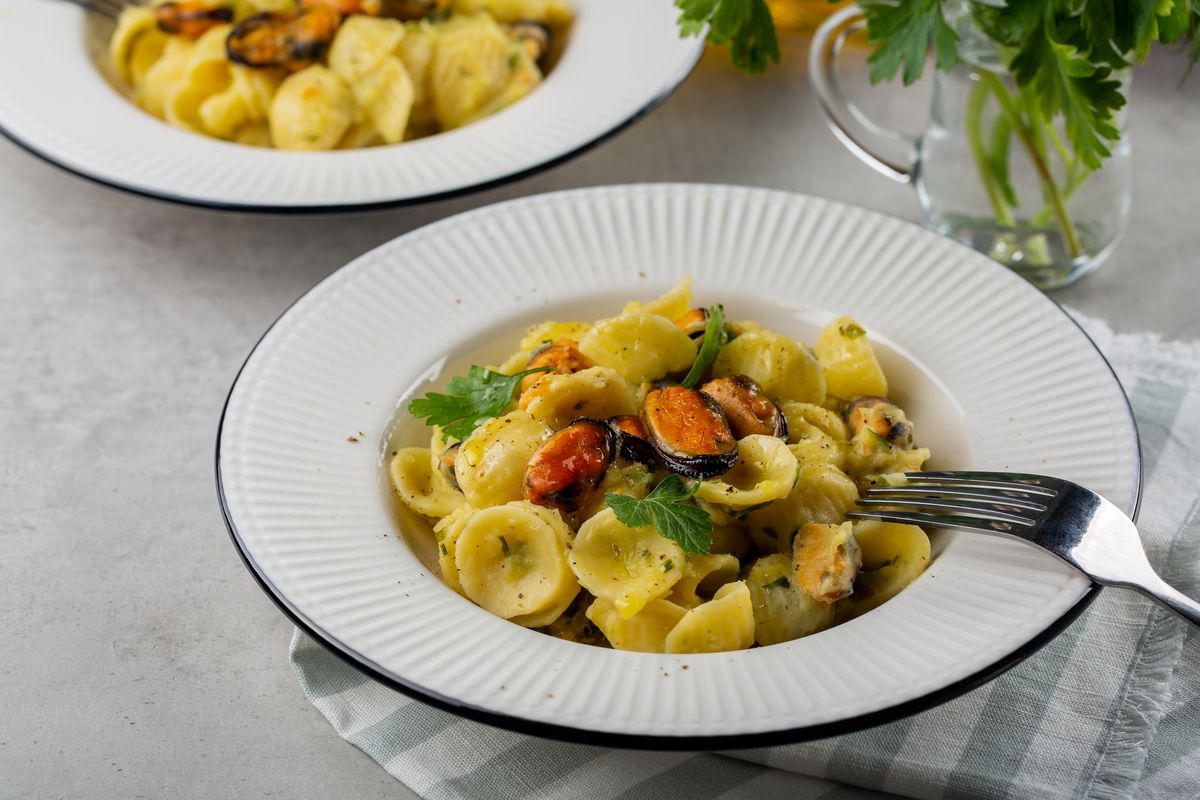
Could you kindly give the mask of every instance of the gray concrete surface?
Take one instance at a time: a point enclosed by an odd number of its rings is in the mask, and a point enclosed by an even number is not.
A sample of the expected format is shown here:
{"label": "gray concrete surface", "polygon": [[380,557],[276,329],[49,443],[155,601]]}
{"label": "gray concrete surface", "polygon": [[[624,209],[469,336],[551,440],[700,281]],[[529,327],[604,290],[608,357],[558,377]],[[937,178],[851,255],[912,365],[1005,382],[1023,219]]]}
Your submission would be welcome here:
{"label": "gray concrete surface", "polygon": [[[209,212],[134,197],[80,180],[0,142],[0,467],[0,798],[314,797],[401,798],[414,796],[358,751],[341,741],[301,695],[285,659],[290,626],[244,571],[222,527],[213,485],[213,436],[226,390],[252,343],[286,305],[321,277],[376,244],[442,216],[501,199],[567,187],[629,181],[690,180],[758,184],[819,194],[914,218],[917,208],[910,190],[875,176],[842,150],[822,124],[808,89],[801,43],[788,43],[786,65],[762,78],[744,79],[711,52],[682,88],[657,112],[610,143],[556,170],[502,189],[424,207],[342,217],[277,218]],[[1159,55],[1135,79],[1136,198],[1128,236],[1106,269],[1058,298],[1123,330],[1151,329],[1170,337],[1200,337],[1196,220],[1200,189],[1200,79],[1177,91],[1183,61]],[[926,95],[920,89],[871,93],[865,101],[890,121],[919,127]]]}

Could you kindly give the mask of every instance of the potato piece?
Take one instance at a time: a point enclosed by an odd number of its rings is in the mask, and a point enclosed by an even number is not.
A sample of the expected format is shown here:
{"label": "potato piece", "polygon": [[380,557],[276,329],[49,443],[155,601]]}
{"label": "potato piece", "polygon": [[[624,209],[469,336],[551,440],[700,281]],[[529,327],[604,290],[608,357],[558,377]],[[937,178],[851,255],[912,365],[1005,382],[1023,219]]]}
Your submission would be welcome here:
{"label": "potato piece", "polygon": [[814,348],[818,359],[822,363],[828,393],[844,400],[860,396],[886,396],[888,388],[886,380],[864,329],[848,316],[843,316],[828,324],[819,335]]}

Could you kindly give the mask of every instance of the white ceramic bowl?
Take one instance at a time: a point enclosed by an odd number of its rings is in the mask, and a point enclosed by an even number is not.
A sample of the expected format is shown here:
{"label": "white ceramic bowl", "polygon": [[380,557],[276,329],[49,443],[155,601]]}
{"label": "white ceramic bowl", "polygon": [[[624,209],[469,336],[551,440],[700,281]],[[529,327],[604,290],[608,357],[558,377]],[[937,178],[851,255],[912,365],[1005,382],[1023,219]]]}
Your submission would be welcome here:
{"label": "white ceramic bowl", "polygon": [[811,738],[862,727],[934,705],[990,679],[1046,642],[1081,610],[1095,590],[1088,581],[1051,557],[1014,541],[936,531],[935,558],[926,572],[897,597],[861,618],[794,642],[740,652],[683,656],[619,652],[557,640],[494,617],[451,591],[420,559],[422,533],[395,515],[382,465],[398,410],[411,393],[507,351],[524,326],[545,318],[590,320],[617,312],[626,299],[652,297],[686,274],[694,275],[699,304],[722,301],[733,319],[751,318],[811,343],[822,322],[848,312],[871,331],[897,397],[940,467],[1017,470],[1059,475],[1095,488],[1132,514],[1141,484],[1138,439],[1124,393],[1101,355],[1065,313],[1028,283],[972,250],[913,225],[868,211],[801,195],[728,186],[640,185],[548,194],[487,207],[413,231],[357,259],[312,289],[279,319],[254,350],[232,388],[218,437],[218,480],[224,512],[236,545],[262,586],[301,627],[377,679],[456,713],[524,731],[582,741],[659,748],[721,748]]}
{"label": "white ceramic bowl", "polygon": [[173,128],[140,110],[122,95],[117,81],[108,74],[105,52],[112,22],[62,0],[0,0],[0,130],[17,144],[79,175],[145,195],[202,206],[261,211],[327,211],[382,207],[453,196],[510,181],[567,160],[624,128],[659,104],[690,72],[703,48],[699,39],[680,39],[672,0],[572,0],[577,16],[560,61],[537,90],[518,103],[479,122],[454,131],[396,145],[323,153],[298,153],[237,145]]}

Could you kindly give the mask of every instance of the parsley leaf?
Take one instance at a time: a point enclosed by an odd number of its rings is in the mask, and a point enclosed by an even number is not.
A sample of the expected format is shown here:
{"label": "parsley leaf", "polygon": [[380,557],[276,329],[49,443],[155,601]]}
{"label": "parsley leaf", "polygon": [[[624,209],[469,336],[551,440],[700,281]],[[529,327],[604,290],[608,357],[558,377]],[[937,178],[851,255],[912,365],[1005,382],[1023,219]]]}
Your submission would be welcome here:
{"label": "parsley leaf", "polygon": [[707,41],[715,45],[730,44],[732,62],[746,73],[760,73],[764,71],[768,61],[779,64],[780,54],[774,23],[765,0],[676,0],[675,4],[681,11],[678,21],[682,36],[698,36],[708,26]]}
{"label": "parsley leaf", "polygon": [[727,335],[724,329],[724,311],[721,303],[709,307],[707,314],[707,321],[702,343],[690,369],[680,385],[692,389],[702,378],[709,368],[728,339]]}
{"label": "parsley leaf", "polygon": [[408,410],[414,417],[425,418],[427,425],[441,425],[445,436],[464,439],[484,422],[503,413],[512,400],[514,391],[522,379],[530,374],[551,370],[550,365],[522,371],[510,376],[477,366],[470,366],[467,376],[455,376],[447,385],[445,393],[432,392],[409,403]]}
{"label": "parsley leaf", "polygon": [[685,552],[708,553],[712,543],[709,533],[713,528],[711,516],[707,512],[690,502],[699,486],[698,480],[689,490],[678,474],[666,477],[644,500],[616,493],[606,493],[605,501],[622,524],[632,528],[644,527],[653,524],[659,534],[678,543]]}
{"label": "parsley leaf", "polygon": [[1111,68],[1091,62],[1078,44],[1059,40],[1053,20],[1043,19],[1034,29],[1010,64],[1018,84],[1031,87],[1042,112],[1048,119],[1061,112],[1065,130],[1077,155],[1090,168],[1097,169],[1110,152],[1105,142],[1118,140],[1120,134],[1114,122],[1115,112],[1126,103]]}
{"label": "parsley leaf", "polygon": [[900,71],[904,85],[910,85],[919,79],[923,71],[929,44],[933,41],[938,69],[947,70],[957,62],[957,35],[943,17],[941,0],[908,0],[898,3],[893,0],[864,0],[860,3],[868,19],[868,40],[875,50],[868,59],[870,66],[870,79],[873,83],[891,79]]}

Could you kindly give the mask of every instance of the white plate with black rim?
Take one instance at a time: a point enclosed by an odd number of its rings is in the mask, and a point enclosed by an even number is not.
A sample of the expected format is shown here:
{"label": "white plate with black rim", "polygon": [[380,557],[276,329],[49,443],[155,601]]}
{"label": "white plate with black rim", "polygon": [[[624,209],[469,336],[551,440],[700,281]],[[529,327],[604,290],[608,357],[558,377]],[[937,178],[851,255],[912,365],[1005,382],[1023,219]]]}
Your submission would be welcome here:
{"label": "white plate with black rim", "polygon": [[926,572],[898,596],[860,618],[797,641],[738,652],[679,656],[621,652],[559,640],[494,617],[447,588],[421,557],[428,531],[395,514],[383,465],[406,400],[471,363],[490,363],[529,323],[548,318],[590,320],[615,313],[628,298],[651,298],[687,274],[694,276],[698,303],[723,302],[734,319],[753,319],[807,342],[835,314],[850,313],[871,332],[894,391],[938,467],[1028,471],[1061,476],[1093,487],[1132,515],[1137,509],[1141,476],[1137,432],[1125,395],[1101,354],[1059,306],[1011,272],[956,242],[892,217],[803,195],[747,188],[685,184],[617,186],[541,195],[475,210],[407,234],[360,257],[316,286],[285,312],[255,347],[231,389],[218,434],[217,475],[221,503],[234,543],[261,586],[302,629],[375,679],[456,714],[517,730],[569,740],[633,747],[700,749],[776,744],[854,730],[931,707],[991,679],[1047,642],[1089,603],[1097,587],[1058,561],[1017,541],[934,531],[934,558]]}
{"label": "white plate with black rim", "polygon": [[357,210],[413,203],[459,195],[508,182],[563,162],[610,137],[653,109],[688,75],[703,49],[699,39],[680,39],[672,0],[572,0],[576,15],[562,55],[541,86],[515,105],[461,129],[395,145],[321,153],[289,152],[230,143],[174,128],[140,110],[124,96],[108,69],[105,53],[113,22],[70,3],[51,0],[0,0],[0,131],[20,146],[74,173],[108,185],[165,200],[235,210],[286,212]]}

